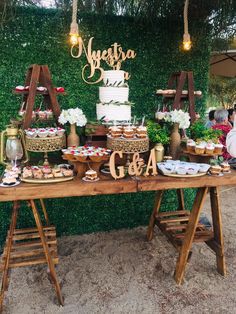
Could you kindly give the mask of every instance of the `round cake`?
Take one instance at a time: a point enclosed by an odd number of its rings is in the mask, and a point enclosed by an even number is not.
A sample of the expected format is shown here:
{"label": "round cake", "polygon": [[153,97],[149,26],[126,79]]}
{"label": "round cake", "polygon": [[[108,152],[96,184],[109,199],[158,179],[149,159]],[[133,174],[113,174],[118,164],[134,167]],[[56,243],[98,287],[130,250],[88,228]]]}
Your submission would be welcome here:
{"label": "round cake", "polygon": [[124,82],[124,78],[125,72],[120,70],[111,70],[109,71],[104,71],[103,82],[104,82],[104,86],[99,87],[99,98],[100,102],[96,106],[97,119],[99,120],[103,119],[107,121],[127,121],[131,120],[131,106],[128,100],[129,96],[129,87]]}

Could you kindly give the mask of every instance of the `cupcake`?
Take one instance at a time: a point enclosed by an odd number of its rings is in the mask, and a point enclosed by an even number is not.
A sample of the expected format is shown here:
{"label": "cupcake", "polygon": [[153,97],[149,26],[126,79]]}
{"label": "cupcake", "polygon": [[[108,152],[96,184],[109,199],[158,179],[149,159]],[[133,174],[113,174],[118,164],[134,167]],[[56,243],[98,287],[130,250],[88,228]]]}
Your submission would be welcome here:
{"label": "cupcake", "polygon": [[147,128],[144,126],[139,126],[136,131],[136,134],[138,138],[146,138],[147,136]]}
{"label": "cupcake", "polygon": [[46,118],[49,120],[53,119],[53,113],[51,109],[47,109],[46,112]]}
{"label": "cupcake", "polygon": [[212,166],[211,166],[209,170],[210,174],[215,175],[219,175],[221,172],[222,168],[218,165],[214,165]]}
{"label": "cupcake", "polygon": [[111,136],[116,138],[121,136],[122,134],[120,127],[115,126],[111,127],[110,131],[111,135]]}
{"label": "cupcake", "polygon": [[58,131],[54,128],[49,128],[48,131],[48,135],[49,137],[53,137],[56,136],[57,132]]}
{"label": "cupcake", "polygon": [[59,136],[63,136],[64,132],[65,134],[65,129],[58,127],[57,126],[57,130],[56,134]]}
{"label": "cupcake", "polygon": [[97,179],[97,172],[91,169],[85,172],[85,176],[86,180],[88,180],[93,181]]}
{"label": "cupcake", "polygon": [[46,120],[47,118],[47,116],[46,111],[39,110],[37,113],[38,115],[39,120]]}
{"label": "cupcake", "polygon": [[32,129],[28,128],[30,129],[25,130],[26,135],[31,138],[35,138],[37,135],[36,129]]}
{"label": "cupcake", "polygon": [[202,144],[196,144],[195,149],[195,153],[198,154],[204,154],[205,150],[205,145],[201,143]]}
{"label": "cupcake", "polygon": [[48,131],[47,129],[43,128],[39,128],[38,131],[38,133],[37,133],[40,138],[46,138],[47,137],[49,132]]}
{"label": "cupcake", "polygon": [[221,143],[217,143],[219,144],[215,144],[215,146],[214,153],[217,154],[222,154],[223,146]]}
{"label": "cupcake", "polygon": [[190,152],[195,152],[195,148],[196,144],[194,140],[190,139],[187,141],[187,151]]}
{"label": "cupcake", "polygon": [[134,131],[132,127],[130,126],[126,127],[125,127],[123,131],[123,136],[126,138],[133,138],[134,136]]}
{"label": "cupcake", "polygon": [[214,153],[215,145],[212,143],[208,143],[205,148],[205,153],[211,155]]}
{"label": "cupcake", "polygon": [[230,172],[230,167],[229,163],[225,161],[226,162],[222,162],[220,165],[222,169],[222,172]]}

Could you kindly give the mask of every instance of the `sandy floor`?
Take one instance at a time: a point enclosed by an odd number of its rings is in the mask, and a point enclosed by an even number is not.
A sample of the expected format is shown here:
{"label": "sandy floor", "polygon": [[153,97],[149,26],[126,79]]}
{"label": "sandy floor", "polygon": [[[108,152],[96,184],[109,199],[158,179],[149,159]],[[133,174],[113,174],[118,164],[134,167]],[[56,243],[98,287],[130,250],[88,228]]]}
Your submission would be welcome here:
{"label": "sandy floor", "polygon": [[[65,298],[65,306],[60,308],[57,304],[55,294],[47,278],[46,265],[12,270],[10,286],[5,298],[5,308],[4,313],[18,314],[37,313],[67,313],[164,313],[179,313],[183,314],[196,313],[236,313],[236,213],[236,189],[229,190],[225,188],[222,192],[222,199],[223,221],[225,241],[225,250],[228,274],[224,279],[217,273],[215,265],[215,255],[203,244],[194,244],[192,259],[187,268],[184,284],[180,287],[176,285],[173,279],[173,275],[177,254],[173,247],[167,242],[165,237],[157,230],[154,240],[150,242],[145,241],[146,227],[142,227],[131,230],[123,230],[111,232],[59,238],[59,250],[60,262],[56,269],[62,285],[62,292]],[[209,213],[209,199],[203,212]]]}

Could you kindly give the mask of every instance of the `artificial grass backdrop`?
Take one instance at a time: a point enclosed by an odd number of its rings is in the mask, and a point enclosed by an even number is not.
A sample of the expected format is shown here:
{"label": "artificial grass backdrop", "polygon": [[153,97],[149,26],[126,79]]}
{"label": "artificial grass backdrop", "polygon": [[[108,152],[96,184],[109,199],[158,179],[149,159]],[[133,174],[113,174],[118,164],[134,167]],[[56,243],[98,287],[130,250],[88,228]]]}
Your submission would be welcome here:
{"label": "artificial grass backdrop", "polygon": [[[187,53],[179,49],[182,38],[182,20],[170,21],[164,19],[160,20],[154,25],[128,18],[93,15],[84,15],[79,17],[80,31],[86,46],[90,37],[94,36],[94,49],[107,49],[115,42],[121,44],[124,50],[134,49],[138,56],[133,60],[129,60],[122,65],[122,69],[126,70],[132,75],[129,81],[130,93],[129,99],[136,104],[132,109],[133,114],[141,118],[144,114],[151,117],[161,103],[162,99],[155,96],[155,90],[159,88],[166,89],[168,79],[171,73],[182,70],[193,70],[195,81],[195,90],[202,90],[203,98],[197,102],[197,111],[203,112],[206,98],[209,60],[209,27],[200,21],[193,26],[190,22],[190,31],[193,41],[193,50]],[[9,122],[10,117],[16,116],[22,101],[21,97],[12,94],[12,89],[18,85],[23,85],[27,68],[31,64],[48,64],[52,77],[54,86],[64,86],[68,95],[58,97],[61,108],[79,107],[83,109],[89,119],[96,119],[96,104],[98,100],[98,85],[89,85],[83,82],[81,75],[82,68],[86,63],[85,55],[78,59],[73,59],[70,55],[70,49],[68,39],[70,16],[64,16],[59,11],[40,9],[18,9],[14,20],[9,22],[0,32],[0,105],[1,109],[0,130],[4,129]],[[47,200],[49,216],[52,222],[56,224],[58,234],[76,234],[101,230],[132,227],[147,223],[153,203],[153,193],[75,198],[71,199]],[[9,221],[9,203],[1,203],[0,214],[1,231],[0,236],[0,244],[4,240]],[[31,212],[24,207],[20,214],[19,224],[26,226],[32,223]],[[173,193],[169,193],[165,203],[165,208],[169,208],[169,203],[174,204],[176,199]],[[192,202],[194,192],[190,192],[186,198],[187,202]],[[36,108],[42,99],[38,98]],[[107,65],[103,67],[108,70]]]}

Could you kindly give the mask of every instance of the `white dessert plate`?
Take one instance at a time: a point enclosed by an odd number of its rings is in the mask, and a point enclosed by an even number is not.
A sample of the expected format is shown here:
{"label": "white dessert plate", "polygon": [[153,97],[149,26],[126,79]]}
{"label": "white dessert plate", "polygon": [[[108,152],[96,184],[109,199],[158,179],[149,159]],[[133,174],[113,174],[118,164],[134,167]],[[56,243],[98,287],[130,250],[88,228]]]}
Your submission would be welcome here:
{"label": "white dessert plate", "polygon": [[8,188],[17,186],[18,185],[22,182],[21,181],[17,181],[16,183],[9,185],[7,185],[2,182],[0,183],[0,187]]}
{"label": "white dessert plate", "polygon": [[92,182],[96,182],[100,180],[100,178],[96,178],[95,180],[86,179],[88,178],[84,177],[81,179],[86,182],[90,182],[90,183]]}
{"label": "white dessert plate", "polygon": [[100,172],[104,174],[110,174],[110,170],[108,169],[101,169]]}
{"label": "white dessert plate", "polygon": [[[219,174],[212,174],[209,171],[208,174],[209,176],[214,176],[217,177],[217,176],[223,176],[224,175],[224,173],[219,173]],[[225,174],[226,174],[226,173]]]}

